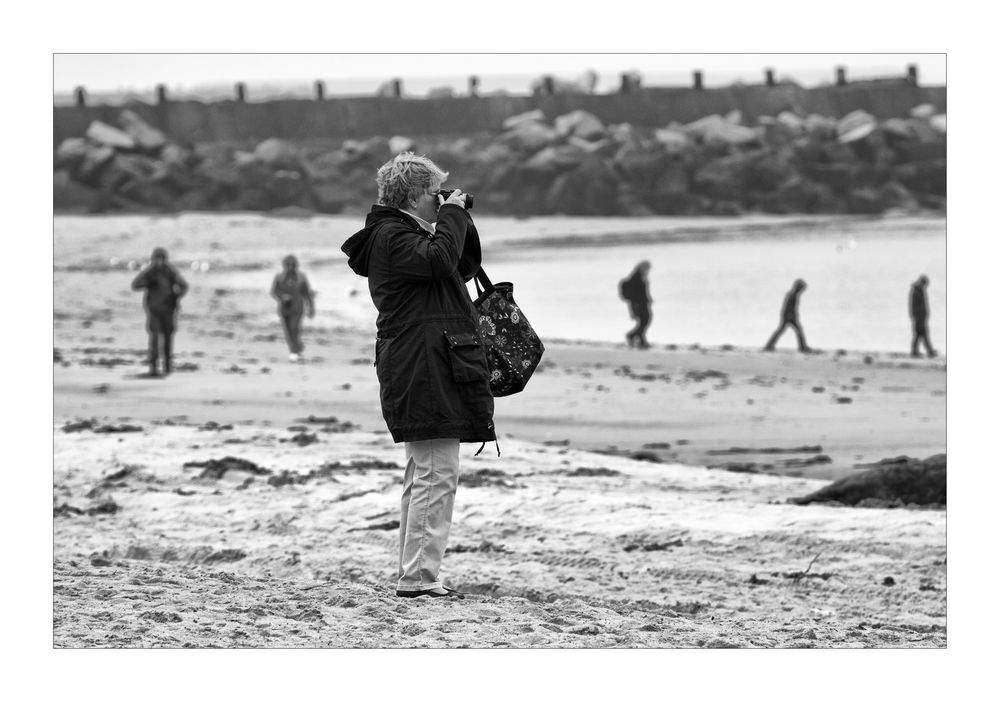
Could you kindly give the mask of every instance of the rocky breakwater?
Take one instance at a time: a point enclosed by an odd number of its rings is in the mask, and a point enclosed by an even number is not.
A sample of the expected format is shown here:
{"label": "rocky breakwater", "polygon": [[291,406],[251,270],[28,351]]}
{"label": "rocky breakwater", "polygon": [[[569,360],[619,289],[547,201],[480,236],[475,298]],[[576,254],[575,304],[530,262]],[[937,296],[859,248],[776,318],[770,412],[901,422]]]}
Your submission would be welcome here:
{"label": "rocky breakwater", "polygon": [[946,117],[923,104],[904,116],[881,121],[861,110],[836,118],[785,112],[746,125],[739,112],[708,116],[687,124],[670,123],[659,129],[641,129],[627,123],[605,125],[591,113],[578,110],[550,118],[539,109],[506,119],[496,132],[455,138],[394,136],[320,144],[296,144],[276,137],[254,144],[177,144],[127,109],[120,113],[118,127],[94,121],[82,136],[64,140],[55,150],[55,211],[131,211],[232,210],[361,213],[374,201],[374,170],[397,152],[412,150],[429,155],[451,172],[449,183],[477,194],[477,211],[501,215],[739,215],[745,212],[859,214],[946,209]]}

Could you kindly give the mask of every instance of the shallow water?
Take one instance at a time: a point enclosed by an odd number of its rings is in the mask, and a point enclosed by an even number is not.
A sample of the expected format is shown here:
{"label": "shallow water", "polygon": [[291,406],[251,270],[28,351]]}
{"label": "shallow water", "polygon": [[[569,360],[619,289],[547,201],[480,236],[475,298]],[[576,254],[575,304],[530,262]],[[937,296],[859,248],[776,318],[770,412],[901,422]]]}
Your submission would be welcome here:
{"label": "shallow water", "polygon": [[[908,312],[909,285],[921,274],[929,275],[930,337],[937,350],[945,351],[946,241],[943,221],[929,229],[924,222],[907,232],[906,227],[864,234],[838,232],[768,235],[739,240],[588,247],[574,246],[550,250],[509,251],[491,261],[488,270],[493,280],[513,280],[515,297],[542,338],[581,338],[619,342],[631,325],[626,304],[618,298],[617,285],[642,258],[651,261],[650,292],[653,299],[653,319],[647,336],[652,343],[762,346],[777,326],[783,297],[798,276],[809,283],[800,301],[800,318],[809,344],[815,348],[908,351],[911,333]],[[789,328],[777,346],[795,348],[795,334]]]}
{"label": "shallow water", "polygon": [[[930,338],[939,350],[945,351],[946,236],[944,219],[910,218],[763,217],[751,218],[580,218],[552,217],[521,219],[478,217],[486,269],[494,281],[513,280],[515,297],[542,338],[620,341],[631,324],[625,303],[618,298],[617,285],[641,259],[651,260],[650,290],[654,300],[650,342],[761,347],[776,327],[783,297],[796,277],[804,278],[809,285],[800,302],[800,314],[809,344],[816,348],[908,352],[911,332],[907,309],[909,286],[921,273],[929,276]],[[237,212],[233,214],[187,214],[176,217],[56,217],[54,241],[56,309],[80,302],[62,299],[67,276],[66,266],[81,265],[104,269],[113,258],[144,260],[153,245],[168,245],[173,259],[185,270],[193,289],[185,307],[187,313],[212,313],[209,303],[214,288],[260,290],[259,305],[249,311],[269,320],[274,311],[267,291],[285,253],[296,252],[319,295],[317,322],[374,326],[375,315],[363,280],[350,272],[339,245],[362,224],[362,217],[339,216],[294,220]],[[134,274],[120,267],[101,273],[94,283],[114,296],[134,299],[127,286]],[[788,330],[778,347],[795,348],[794,332]],[[639,244],[608,243],[632,237],[657,242]],[[198,261],[211,263],[206,273],[189,269]]]}

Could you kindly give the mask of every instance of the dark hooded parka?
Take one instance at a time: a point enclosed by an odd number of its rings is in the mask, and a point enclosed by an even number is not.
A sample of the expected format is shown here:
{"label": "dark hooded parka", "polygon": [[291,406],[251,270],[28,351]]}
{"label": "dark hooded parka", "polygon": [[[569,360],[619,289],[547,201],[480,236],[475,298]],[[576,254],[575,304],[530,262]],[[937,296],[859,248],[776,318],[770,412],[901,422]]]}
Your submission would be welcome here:
{"label": "dark hooded parka", "polygon": [[447,204],[440,207],[434,233],[426,231],[399,209],[375,205],[367,217],[365,227],[349,238],[341,248],[349,257],[349,266],[359,275],[367,277],[372,299],[378,311],[375,359],[383,416],[395,442],[457,437],[463,442],[494,441],[493,407],[486,353],[477,329],[478,315],[465,285],[479,269],[481,262],[479,235],[469,213],[461,205]]}

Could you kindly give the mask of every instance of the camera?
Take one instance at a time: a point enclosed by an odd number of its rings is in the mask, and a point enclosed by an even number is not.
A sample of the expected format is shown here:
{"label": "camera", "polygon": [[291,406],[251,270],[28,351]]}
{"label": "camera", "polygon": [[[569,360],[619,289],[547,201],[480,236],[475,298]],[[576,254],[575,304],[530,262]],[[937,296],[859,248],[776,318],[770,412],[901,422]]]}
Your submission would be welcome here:
{"label": "camera", "polygon": [[[464,193],[465,197],[465,209],[473,209],[473,195],[470,193]],[[442,189],[437,192],[446,199],[455,191]]]}

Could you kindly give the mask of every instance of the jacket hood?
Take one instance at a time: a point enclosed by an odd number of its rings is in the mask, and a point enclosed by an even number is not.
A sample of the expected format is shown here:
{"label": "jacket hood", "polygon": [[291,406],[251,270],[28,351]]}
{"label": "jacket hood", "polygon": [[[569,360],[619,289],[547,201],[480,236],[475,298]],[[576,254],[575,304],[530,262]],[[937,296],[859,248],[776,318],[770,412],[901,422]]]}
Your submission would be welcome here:
{"label": "jacket hood", "polygon": [[348,263],[352,270],[359,275],[367,277],[374,231],[382,223],[389,220],[406,220],[397,209],[380,205],[373,205],[366,218],[365,226],[346,240],[341,249],[348,257]]}

